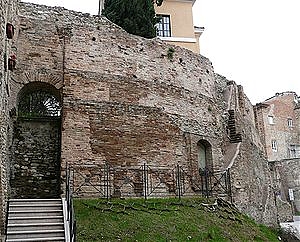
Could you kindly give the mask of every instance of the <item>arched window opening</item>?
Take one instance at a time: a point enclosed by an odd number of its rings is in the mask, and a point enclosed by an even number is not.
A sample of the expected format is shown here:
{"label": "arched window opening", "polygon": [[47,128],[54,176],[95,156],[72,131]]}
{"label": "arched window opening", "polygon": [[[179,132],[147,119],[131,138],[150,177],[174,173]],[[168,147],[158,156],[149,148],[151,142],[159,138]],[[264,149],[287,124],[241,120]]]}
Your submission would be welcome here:
{"label": "arched window opening", "polygon": [[36,117],[34,118],[41,117],[61,117],[61,106],[59,98],[57,91],[53,91],[54,88],[48,84],[35,83],[37,84],[32,84],[28,86],[20,92],[19,96],[18,109],[18,116],[21,117]]}
{"label": "arched window opening", "polygon": [[204,145],[200,143],[198,145],[198,165],[199,169],[204,170],[206,167],[206,149]]}
{"label": "arched window opening", "polygon": [[212,150],[211,146],[209,142],[205,140],[200,140],[197,145],[198,151],[198,168],[200,172],[205,170],[207,169],[211,171],[212,171],[213,164],[212,163]]}
{"label": "arched window opening", "polygon": [[61,115],[61,99],[60,90],[49,84],[41,82],[31,82],[23,87],[20,91],[17,98],[17,118],[14,123],[13,134],[13,141],[11,147],[11,161],[10,179],[9,183],[10,187],[10,197],[15,198],[56,198],[60,197],[61,191]]}

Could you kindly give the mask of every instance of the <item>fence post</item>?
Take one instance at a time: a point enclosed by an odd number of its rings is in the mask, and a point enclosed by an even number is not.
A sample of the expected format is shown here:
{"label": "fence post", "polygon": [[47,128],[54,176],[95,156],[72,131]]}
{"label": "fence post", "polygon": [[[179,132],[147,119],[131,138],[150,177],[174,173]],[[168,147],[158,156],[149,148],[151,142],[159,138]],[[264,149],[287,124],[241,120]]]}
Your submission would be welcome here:
{"label": "fence post", "polygon": [[228,186],[228,194],[230,198],[231,203],[233,203],[232,193],[231,186],[231,179],[230,172],[230,168],[228,168],[227,171]]}
{"label": "fence post", "polygon": [[180,201],[181,198],[181,180],[180,171],[180,167],[178,163],[177,166],[177,174],[176,179],[177,177],[176,181],[178,190],[178,197]]}
{"label": "fence post", "polygon": [[108,163],[106,161],[105,165],[105,169],[106,175],[105,173],[106,177],[106,185],[105,183],[106,189],[106,198],[108,201],[109,197],[109,172],[110,168]]}
{"label": "fence post", "polygon": [[68,189],[70,177],[69,176],[69,168],[68,163],[66,163],[66,167],[65,172],[66,173],[65,176],[66,182],[65,180],[65,185],[66,187],[65,186],[66,199],[68,198],[69,194],[69,189]]}
{"label": "fence post", "polygon": [[209,190],[208,192],[209,186],[208,181],[209,177],[208,179],[209,174],[208,173],[208,169],[207,168],[203,169],[205,170],[205,184],[206,194],[206,198],[209,198]]}
{"label": "fence post", "polygon": [[202,196],[205,195],[204,192],[204,184],[203,173],[201,169],[199,169],[199,174],[201,178],[201,188]]}
{"label": "fence post", "polygon": [[147,197],[147,170],[146,163],[144,163],[143,168],[144,183],[144,198],[146,201]]}

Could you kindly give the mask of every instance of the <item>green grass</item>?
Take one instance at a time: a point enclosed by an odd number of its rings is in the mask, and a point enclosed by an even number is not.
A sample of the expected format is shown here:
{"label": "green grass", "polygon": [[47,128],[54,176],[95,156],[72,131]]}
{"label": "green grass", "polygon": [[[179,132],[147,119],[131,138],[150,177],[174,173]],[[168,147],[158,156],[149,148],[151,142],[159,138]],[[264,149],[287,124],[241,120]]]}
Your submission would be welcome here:
{"label": "green grass", "polygon": [[112,241],[126,241],[130,242],[139,241],[155,242],[186,241],[213,241],[217,242],[234,241],[240,242],[247,241],[278,241],[276,232],[262,225],[257,225],[253,220],[246,216],[241,214],[233,207],[226,203],[217,206],[209,205],[214,203],[199,198],[195,199],[184,199],[180,200],[172,198],[173,199],[147,199],[149,200],[137,199],[115,200],[108,201],[100,199],[78,199],[74,200],[77,223],[77,241],[81,242]]}

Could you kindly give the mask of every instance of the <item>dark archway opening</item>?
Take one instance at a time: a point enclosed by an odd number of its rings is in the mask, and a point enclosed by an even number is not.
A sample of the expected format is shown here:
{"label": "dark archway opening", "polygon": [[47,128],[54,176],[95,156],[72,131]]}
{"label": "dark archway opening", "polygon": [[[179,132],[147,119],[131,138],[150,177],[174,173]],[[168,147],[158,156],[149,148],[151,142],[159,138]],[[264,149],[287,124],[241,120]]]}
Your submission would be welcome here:
{"label": "dark archway opening", "polygon": [[12,198],[55,198],[60,196],[61,192],[60,180],[61,138],[61,98],[60,91],[51,85],[39,82],[33,82],[25,86],[19,93],[17,107],[17,118],[14,124],[14,131],[13,136],[10,178],[10,190]]}
{"label": "dark archway opening", "polygon": [[211,145],[208,141],[204,140],[200,140],[197,144],[198,154],[198,168],[200,173],[205,171],[206,170],[213,172],[213,164],[212,153],[212,149]]}

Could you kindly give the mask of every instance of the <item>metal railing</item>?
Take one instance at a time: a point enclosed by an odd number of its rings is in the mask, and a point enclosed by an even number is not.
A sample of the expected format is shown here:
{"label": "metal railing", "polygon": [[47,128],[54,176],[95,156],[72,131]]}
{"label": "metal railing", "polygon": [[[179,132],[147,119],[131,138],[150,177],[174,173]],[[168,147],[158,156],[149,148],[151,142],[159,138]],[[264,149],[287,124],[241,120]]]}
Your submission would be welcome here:
{"label": "metal railing", "polygon": [[68,227],[69,232],[69,236],[70,242],[76,242],[76,222],[73,203],[73,198],[71,186],[71,170],[69,166],[67,164],[66,173],[66,192],[67,214],[66,213],[67,218],[66,218],[68,223],[69,229]]}
{"label": "metal railing", "polygon": [[202,188],[203,196],[209,197],[220,196],[227,196],[232,204],[233,200],[232,202],[231,180],[230,174],[230,170],[229,168],[224,171],[220,172],[215,172],[208,169],[205,169],[201,171],[199,171],[201,177],[202,183]]}
{"label": "metal railing", "polygon": [[5,242],[6,240],[8,227],[9,211],[9,200],[6,201],[5,216],[5,221],[4,228]]}
{"label": "metal railing", "polygon": [[168,166],[153,166],[145,163],[139,166],[113,166],[106,163],[104,164],[97,164],[73,165],[69,167],[71,175],[70,179],[72,191],[74,197],[97,197],[109,199],[119,197],[143,197],[146,199],[150,197],[176,197],[180,198],[184,196],[192,196],[219,197],[221,196],[228,200],[232,201],[231,190],[230,173],[229,169],[222,172],[214,172],[207,169],[197,172],[193,172],[189,169],[180,165]]}

